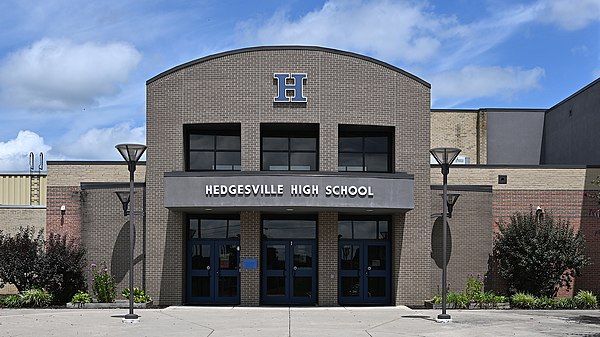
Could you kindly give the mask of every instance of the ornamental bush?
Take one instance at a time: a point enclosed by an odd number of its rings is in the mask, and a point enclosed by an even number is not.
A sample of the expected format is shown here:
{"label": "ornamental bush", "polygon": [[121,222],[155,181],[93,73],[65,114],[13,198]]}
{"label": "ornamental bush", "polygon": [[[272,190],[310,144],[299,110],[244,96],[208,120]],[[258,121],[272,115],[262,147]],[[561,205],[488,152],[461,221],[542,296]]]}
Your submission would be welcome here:
{"label": "ornamental bush", "polygon": [[50,234],[45,241],[42,230],[34,234],[33,227],[22,227],[16,234],[12,235],[0,232],[0,288],[8,283],[12,283],[22,292],[34,289],[46,289],[52,296],[54,303],[66,303],[78,290],[87,289],[83,272],[85,264],[85,252],[83,248],[59,234]]}
{"label": "ornamental bush", "polygon": [[511,217],[509,223],[499,222],[500,230],[495,239],[493,253],[498,265],[501,276],[506,280],[509,286],[509,292],[514,293],[520,292],[543,296],[553,297],[561,286],[570,289],[574,276],[580,275],[582,269],[590,260],[583,254],[584,246],[584,239],[581,233],[574,231],[573,227],[567,222],[554,219],[551,215],[541,218],[535,216],[532,210],[527,214],[517,213]]}

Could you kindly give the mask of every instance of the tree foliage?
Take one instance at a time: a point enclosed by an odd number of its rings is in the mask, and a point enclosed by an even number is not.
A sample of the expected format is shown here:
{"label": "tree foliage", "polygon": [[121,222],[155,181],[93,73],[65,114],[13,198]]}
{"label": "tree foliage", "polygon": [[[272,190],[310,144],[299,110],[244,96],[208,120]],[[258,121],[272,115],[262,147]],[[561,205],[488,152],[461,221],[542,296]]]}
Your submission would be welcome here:
{"label": "tree foliage", "polygon": [[510,218],[510,223],[499,222],[499,232],[494,241],[494,256],[498,264],[501,276],[507,281],[511,293],[520,292],[529,293],[541,296],[554,296],[560,286],[570,289],[574,276],[579,276],[582,268],[590,261],[583,253],[585,245],[583,235],[574,229],[568,222],[555,219],[550,215],[543,217],[537,217],[532,210],[527,214],[517,213]]}
{"label": "tree foliage", "polygon": [[21,292],[33,289],[45,289],[52,294],[52,297],[56,303],[65,303],[79,290],[86,290],[86,285],[83,270],[85,266],[85,252],[83,248],[59,234],[50,234],[45,241],[42,229],[36,234],[32,227],[21,228],[15,235],[6,234],[0,231],[0,288],[9,283],[14,284]]}

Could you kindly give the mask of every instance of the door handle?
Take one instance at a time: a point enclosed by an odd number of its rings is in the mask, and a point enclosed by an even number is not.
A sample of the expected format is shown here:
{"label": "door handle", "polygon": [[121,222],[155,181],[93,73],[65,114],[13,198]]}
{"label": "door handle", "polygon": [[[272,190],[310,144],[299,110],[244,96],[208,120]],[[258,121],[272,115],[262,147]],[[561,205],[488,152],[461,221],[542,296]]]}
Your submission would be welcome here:
{"label": "door handle", "polygon": [[297,271],[298,267],[296,266],[294,266],[293,269],[295,271]]}
{"label": "door handle", "polygon": [[211,270],[211,268],[209,264],[207,267],[206,265],[206,270],[209,271]]}

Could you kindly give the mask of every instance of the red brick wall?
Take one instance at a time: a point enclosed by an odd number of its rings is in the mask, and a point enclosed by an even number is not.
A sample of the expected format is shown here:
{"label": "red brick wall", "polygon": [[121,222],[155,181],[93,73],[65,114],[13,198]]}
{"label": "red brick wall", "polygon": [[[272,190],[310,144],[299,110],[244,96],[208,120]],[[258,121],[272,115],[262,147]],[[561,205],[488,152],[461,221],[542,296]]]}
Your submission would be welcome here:
{"label": "red brick wall", "polygon": [[[81,233],[81,213],[80,188],[73,186],[48,186],[48,190],[46,220],[46,236],[50,233],[56,233],[65,236],[69,239],[73,239],[80,243]],[[61,206],[65,205],[65,212],[61,215]]]}
{"label": "red brick wall", "polygon": [[[568,221],[576,230],[580,230],[584,235],[586,242],[585,254],[591,259],[590,264],[583,269],[582,275],[575,280],[574,287],[570,290],[562,288],[559,290],[558,297],[570,297],[580,289],[600,292],[600,284],[596,279],[600,272],[600,205],[593,191],[571,190],[495,190],[493,194],[493,216],[494,220],[493,229],[494,233],[498,233],[498,220],[509,222],[509,217],[516,212],[526,213],[531,210],[535,212],[538,206],[542,207],[547,214],[551,214],[555,217]],[[497,291],[500,285],[495,285]]]}

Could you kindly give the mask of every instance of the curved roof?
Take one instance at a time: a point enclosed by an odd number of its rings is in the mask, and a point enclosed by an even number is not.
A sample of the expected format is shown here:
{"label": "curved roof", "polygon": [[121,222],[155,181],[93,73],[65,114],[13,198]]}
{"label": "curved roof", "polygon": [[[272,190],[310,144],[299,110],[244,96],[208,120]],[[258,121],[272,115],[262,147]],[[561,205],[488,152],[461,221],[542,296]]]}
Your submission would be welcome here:
{"label": "curved roof", "polygon": [[167,75],[185,68],[221,57],[248,52],[263,51],[299,50],[319,51],[321,52],[337,54],[364,60],[370,62],[380,65],[402,74],[422,84],[428,88],[432,88],[429,83],[418,77],[399,68],[379,60],[366,56],[351,52],[334,49],[330,48],[314,46],[299,46],[293,45],[291,46],[264,46],[243,48],[219,53],[207,56],[178,65],[155,76],[146,81],[146,85],[150,84],[155,81]]}

